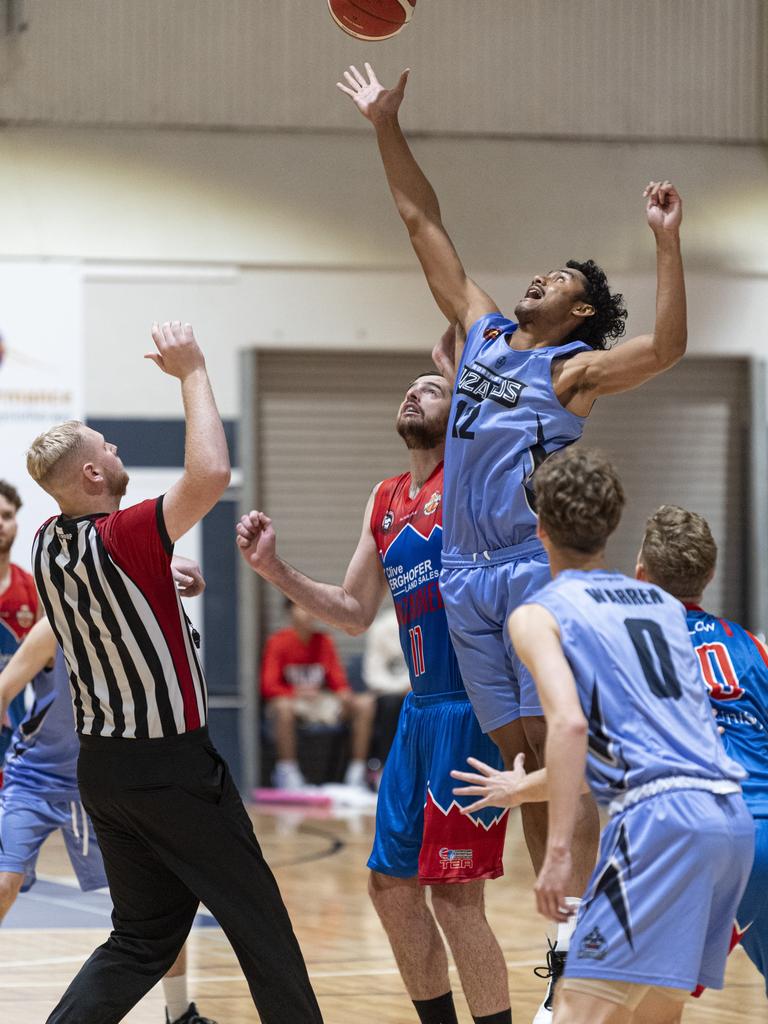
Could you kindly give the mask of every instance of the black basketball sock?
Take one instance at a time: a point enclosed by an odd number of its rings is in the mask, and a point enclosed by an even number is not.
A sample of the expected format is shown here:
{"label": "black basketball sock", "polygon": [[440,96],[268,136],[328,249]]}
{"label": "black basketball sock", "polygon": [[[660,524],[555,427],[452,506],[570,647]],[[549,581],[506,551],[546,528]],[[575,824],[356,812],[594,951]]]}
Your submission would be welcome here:
{"label": "black basketball sock", "polygon": [[428,1000],[412,1000],[418,1014],[421,1024],[458,1024],[452,993],[451,990],[444,995]]}
{"label": "black basketball sock", "polygon": [[512,1016],[511,1009],[506,1009],[493,1014],[479,1017],[473,1015],[474,1024],[512,1024]]}

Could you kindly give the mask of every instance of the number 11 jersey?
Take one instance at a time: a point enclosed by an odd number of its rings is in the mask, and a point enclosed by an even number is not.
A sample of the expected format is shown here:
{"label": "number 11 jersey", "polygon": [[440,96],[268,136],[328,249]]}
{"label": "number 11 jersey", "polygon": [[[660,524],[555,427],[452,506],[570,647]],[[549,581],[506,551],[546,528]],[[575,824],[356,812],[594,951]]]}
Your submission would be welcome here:
{"label": "number 11 jersey", "polygon": [[403,653],[409,672],[413,692],[419,696],[465,691],[450,638],[439,582],[441,566],[443,504],[443,466],[441,462],[413,498],[409,497],[411,482],[410,472],[385,480],[379,485],[374,501],[370,524],[394,602]]}

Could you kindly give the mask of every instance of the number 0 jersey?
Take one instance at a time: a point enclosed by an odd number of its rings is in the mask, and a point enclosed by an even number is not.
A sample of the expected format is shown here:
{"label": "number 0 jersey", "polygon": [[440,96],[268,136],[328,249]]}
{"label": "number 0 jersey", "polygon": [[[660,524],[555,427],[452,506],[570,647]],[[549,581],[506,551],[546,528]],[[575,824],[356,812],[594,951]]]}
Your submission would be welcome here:
{"label": "number 0 jersey", "polygon": [[518,325],[497,312],[480,318],[468,333],[452,401],[445,456],[445,510],[444,567],[451,568],[473,563],[477,553],[514,547],[535,539],[536,515],[533,502],[532,479],[535,469],[549,455],[580,439],[585,420],[564,408],[555,394],[552,382],[552,362],[590,349],[585,343],[577,342],[529,350],[514,350],[508,343]]}
{"label": "number 0 jersey", "polygon": [[623,796],[628,790],[669,777],[693,777],[715,783],[741,781],[745,770],[725,753],[702,685],[696,657],[691,647],[683,605],[658,587],[610,571],[563,571],[530,601],[546,608],[558,622],[563,650],[575,677],[580,701],[589,726],[587,777],[594,796],[602,804]]}
{"label": "number 0 jersey", "polygon": [[726,751],[750,773],[743,785],[744,798],[753,815],[768,816],[768,659],[754,636],[736,623],[717,618],[690,604],[687,608],[687,619],[690,636],[719,726],[725,730],[722,737]]}
{"label": "number 0 jersey", "polygon": [[447,621],[438,582],[441,568],[443,488],[443,464],[440,463],[413,499],[408,496],[412,478],[409,473],[382,481],[375,496],[370,524],[392,595],[397,616],[402,650],[409,671],[412,690],[418,695],[463,691],[464,687],[449,636]]}

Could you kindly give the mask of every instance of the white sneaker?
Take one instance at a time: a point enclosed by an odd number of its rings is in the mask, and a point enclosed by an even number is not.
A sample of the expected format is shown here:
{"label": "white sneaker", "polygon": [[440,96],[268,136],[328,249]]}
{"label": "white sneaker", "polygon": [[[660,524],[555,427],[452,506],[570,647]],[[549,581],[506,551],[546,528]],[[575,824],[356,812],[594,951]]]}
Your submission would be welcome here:
{"label": "white sneaker", "polygon": [[367,764],[363,761],[351,761],[346,770],[344,780],[344,785],[369,791],[367,784]]}
{"label": "white sneaker", "polygon": [[300,790],[306,788],[306,782],[296,762],[292,761],[278,761],[275,766],[272,778],[273,784],[275,788],[285,790]]}
{"label": "white sneaker", "polygon": [[546,995],[533,1020],[533,1024],[551,1024],[553,1017],[553,1009],[556,985],[563,973],[566,961],[567,952],[558,950],[548,939],[549,949],[546,956],[547,967],[534,968],[534,973],[539,977],[547,979],[549,982]]}

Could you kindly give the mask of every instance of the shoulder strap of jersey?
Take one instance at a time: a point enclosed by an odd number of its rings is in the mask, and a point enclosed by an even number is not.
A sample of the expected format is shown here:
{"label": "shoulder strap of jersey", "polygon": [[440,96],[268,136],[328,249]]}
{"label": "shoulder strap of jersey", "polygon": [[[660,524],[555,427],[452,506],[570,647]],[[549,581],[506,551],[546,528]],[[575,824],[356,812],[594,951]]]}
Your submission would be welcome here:
{"label": "shoulder strap of jersey", "polygon": [[370,521],[370,526],[374,539],[379,547],[383,525],[384,517],[391,509],[392,500],[395,490],[405,474],[386,479],[379,484],[374,501]]}

